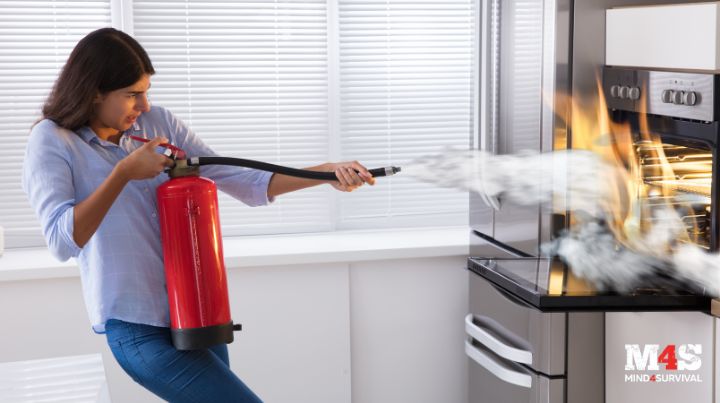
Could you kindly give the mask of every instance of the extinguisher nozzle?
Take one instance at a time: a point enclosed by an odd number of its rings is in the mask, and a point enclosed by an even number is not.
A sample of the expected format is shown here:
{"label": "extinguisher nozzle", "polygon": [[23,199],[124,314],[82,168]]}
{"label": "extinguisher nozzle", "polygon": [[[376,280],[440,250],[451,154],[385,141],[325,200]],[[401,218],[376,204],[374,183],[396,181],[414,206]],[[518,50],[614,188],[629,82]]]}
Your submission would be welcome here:
{"label": "extinguisher nozzle", "polygon": [[233,331],[241,331],[242,329],[242,324],[233,324]]}
{"label": "extinguisher nozzle", "polygon": [[387,166],[387,167],[372,169],[368,171],[375,177],[386,176],[391,176],[396,174],[401,171],[401,168],[396,166]]}

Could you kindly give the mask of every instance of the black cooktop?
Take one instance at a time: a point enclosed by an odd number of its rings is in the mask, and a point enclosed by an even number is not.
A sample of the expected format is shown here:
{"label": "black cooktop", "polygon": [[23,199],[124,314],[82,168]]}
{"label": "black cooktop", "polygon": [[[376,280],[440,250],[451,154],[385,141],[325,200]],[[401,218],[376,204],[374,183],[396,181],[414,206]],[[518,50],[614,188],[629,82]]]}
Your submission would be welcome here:
{"label": "black cooktop", "polygon": [[543,311],[710,311],[710,297],[673,287],[647,288],[637,288],[628,293],[618,293],[611,290],[599,290],[573,275],[572,271],[558,259],[546,258],[523,258],[491,259],[472,257],[468,259],[468,268],[489,281],[499,289]]}

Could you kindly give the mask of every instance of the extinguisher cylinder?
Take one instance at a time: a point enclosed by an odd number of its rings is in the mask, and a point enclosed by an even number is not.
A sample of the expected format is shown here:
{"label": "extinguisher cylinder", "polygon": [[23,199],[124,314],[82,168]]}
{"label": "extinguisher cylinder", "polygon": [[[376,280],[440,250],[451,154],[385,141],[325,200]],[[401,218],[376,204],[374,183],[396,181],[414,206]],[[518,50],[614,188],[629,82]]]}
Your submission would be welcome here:
{"label": "extinguisher cylinder", "polygon": [[221,232],[218,209],[217,188],[212,180],[196,176],[185,176],[171,179],[157,188],[157,199],[163,248],[166,282],[169,304],[172,340],[176,348],[183,350],[206,348],[216,344],[232,342],[234,327],[230,313],[226,273],[224,262]]}

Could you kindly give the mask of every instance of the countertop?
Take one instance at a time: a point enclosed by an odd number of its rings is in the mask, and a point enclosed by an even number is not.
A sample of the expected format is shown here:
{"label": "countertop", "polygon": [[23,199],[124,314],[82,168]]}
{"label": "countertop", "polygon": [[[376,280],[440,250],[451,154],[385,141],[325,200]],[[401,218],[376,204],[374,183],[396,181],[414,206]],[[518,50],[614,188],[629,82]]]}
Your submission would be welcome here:
{"label": "countertop", "polygon": [[629,293],[622,294],[610,291],[600,291],[574,276],[569,268],[557,259],[545,258],[527,258],[487,259],[470,257],[468,261],[468,269],[488,280],[509,298],[534,307],[542,311],[552,312],[563,311],[702,311],[709,312],[712,298],[680,289],[662,288],[639,288]]}
{"label": "countertop", "polygon": [[[436,227],[378,230],[352,230],[318,233],[231,237],[223,239],[225,264],[228,269],[251,267],[339,262],[351,262],[393,259],[438,257],[443,256],[467,256],[469,252],[469,227]],[[6,250],[0,258],[0,281],[15,281],[79,276],[79,270],[74,258],[62,263],[53,257],[47,248]]]}

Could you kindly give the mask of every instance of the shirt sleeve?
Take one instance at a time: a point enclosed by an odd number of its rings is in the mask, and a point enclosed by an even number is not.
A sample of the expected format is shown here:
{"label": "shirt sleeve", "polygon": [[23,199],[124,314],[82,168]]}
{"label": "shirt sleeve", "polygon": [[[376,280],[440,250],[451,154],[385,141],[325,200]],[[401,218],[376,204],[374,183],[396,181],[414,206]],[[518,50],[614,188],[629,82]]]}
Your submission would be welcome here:
{"label": "shirt sleeve", "polygon": [[74,220],[75,192],[73,183],[72,164],[68,151],[56,129],[45,122],[40,122],[32,129],[28,143],[23,164],[22,179],[22,186],[29,199],[30,204],[39,219],[44,237],[52,254],[61,261],[65,261],[80,254],[81,249],[75,242],[73,238]]}
{"label": "shirt sleeve", "polygon": [[[274,197],[267,197],[268,186],[273,173],[256,169],[232,166],[214,165],[208,165],[201,168],[202,176],[212,179],[220,190],[250,206],[257,206],[266,205],[274,201]],[[186,152],[189,157],[220,156],[209,147],[182,121],[170,112],[166,110],[170,131],[175,137],[172,141]]]}

